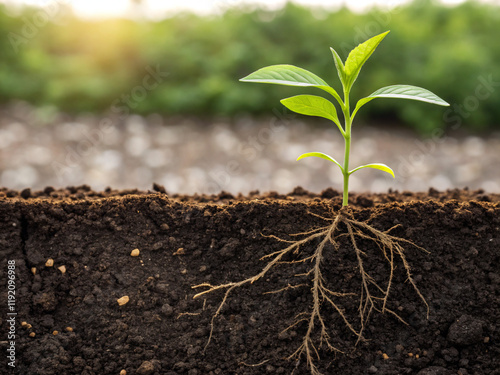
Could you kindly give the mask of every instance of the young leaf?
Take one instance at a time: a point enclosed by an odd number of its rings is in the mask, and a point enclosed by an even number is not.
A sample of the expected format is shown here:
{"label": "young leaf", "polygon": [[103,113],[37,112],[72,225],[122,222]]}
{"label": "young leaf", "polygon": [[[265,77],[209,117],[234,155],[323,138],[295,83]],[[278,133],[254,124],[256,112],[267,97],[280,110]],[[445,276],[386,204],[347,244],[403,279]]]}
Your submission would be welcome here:
{"label": "young leaf", "polygon": [[386,165],[381,163],[371,163],[373,164],[369,164],[361,166],[360,166],[350,171],[349,174],[351,174],[358,170],[362,169],[363,168],[372,168],[384,171],[390,174],[394,179],[395,177],[394,173],[392,169]]}
{"label": "young leaf", "polygon": [[331,47],[330,47],[334,60],[337,72],[340,79],[343,85],[345,86],[346,82],[346,77],[345,68],[343,63],[340,57],[336,51]]}
{"label": "young leaf", "polygon": [[367,97],[360,99],[357,103],[355,110],[353,112],[352,119],[356,113],[363,105],[376,98],[396,98],[417,100],[443,106],[449,106],[449,103],[448,103],[430,91],[420,87],[408,85],[390,85],[377,90]]}
{"label": "young leaf", "polygon": [[290,110],[303,115],[323,117],[332,121],[338,126],[342,133],[344,133],[339,120],[335,106],[328,100],[320,96],[308,95],[299,95],[281,100],[281,103]]}
{"label": "young leaf", "polygon": [[328,160],[336,164],[341,169],[342,173],[344,173],[344,169],[343,168],[335,159],[328,155],[320,152],[309,152],[311,153],[307,153],[300,155],[297,159],[297,161],[302,159],[306,157],[312,157],[310,156],[318,157],[323,159]]}
{"label": "young leaf", "polygon": [[359,73],[363,65],[375,50],[379,44],[383,39],[390,31],[387,31],[383,33],[373,37],[366,41],[360,44],[350,52],[346,60],[345,65],[346,82],[346,86],[348,90],[351,88]]}
{"label": "young leaf", "polygon": [[315,87],[322,89],[334,96],[337,101],[342,102],[337,92],[322,79],[316,75],[304,69],[291,65],[274,65],[262,68],[241,79],[242,82],[251,82],[275,84],[286,85],[290,86]]}

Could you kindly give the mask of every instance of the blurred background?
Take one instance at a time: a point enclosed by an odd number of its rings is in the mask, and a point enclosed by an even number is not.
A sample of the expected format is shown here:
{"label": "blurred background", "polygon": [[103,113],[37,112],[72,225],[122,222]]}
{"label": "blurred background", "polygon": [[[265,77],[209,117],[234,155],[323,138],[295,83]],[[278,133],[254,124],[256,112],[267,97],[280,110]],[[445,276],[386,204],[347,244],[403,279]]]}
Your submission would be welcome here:
{"label": "blurred background", "polygon": [[296,115],[285,110],[278,100],[302,93],[323,95],[320,90],[242,83],[237,80],[266,65],[289,63],[305,68],[326,79],[334,88],[340,88],[329,47],[334,47],[344,60],[354,46],[383,31],[392,30],[361,71],[351,96],[353,101],[389,84],[410,84],[427,88],[452,104],[449,108],[406,100],[378,99],[362,108],[353,127],[352,167],[369,162],[383,162],[394,168],[396,179],[376,170],[363,170],[351,176],[352,191],[421,190],[466,187],[500,193],[500,6],[498,1],[377,1],[373,0],[347,1],[304,0],[295,2],[219,0],[125,0],[121,1],[73,0],[20,1],[0,0],[0,185],[12,189],[55,187],[86,184],[99,191],[105,187],[149,189],[155,181],[171,193],[201,193],[267,191],[289,192],[297,185],[314,192],[343,186],[340,173],[334,165],[321,159],[294,161],[302,152],[321,151],[343,160],[343,140],[335,126],[325,120]]}

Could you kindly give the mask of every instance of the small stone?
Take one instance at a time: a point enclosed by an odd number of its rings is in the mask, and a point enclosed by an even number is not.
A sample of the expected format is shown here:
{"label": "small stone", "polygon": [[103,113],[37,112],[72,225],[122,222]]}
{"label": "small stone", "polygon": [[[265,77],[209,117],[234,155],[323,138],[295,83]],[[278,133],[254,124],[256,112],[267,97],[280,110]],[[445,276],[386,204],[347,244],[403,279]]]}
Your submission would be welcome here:
{"label": "small stone", "polygon": [[378,368],[373,365],[369,368],[368,369],[368,373],[373,374],[377,373],[378,372]]}
{"label": "small stone", "polygon": [[170,228],[168,224],[164,223],[160,225],[160,228],[165,231],[168,231]]}
{"label": "small stone", "polygon": [[26,321],[23,321],[22,323],[21,321],[21,325],[24,329],[28,324]]}
{"label": "small stone", "polygon": [[124,296],[118,299],[117,300],[118,304],[121,306],[127,304],[129,302],[129,298],[128,296]]}
{"label": "small stone", "polygon": [[28,323],[26,326],[27,329],[31,329],[32,327],[32,325]]}
{"label": "small stone", "polygon": [[173,254],[174,255],[184,255],[185,253],[185,252],[184,248],[180,247],[182,248],[178,248]]}
{"label": "small stone", "polygon": [[206,265],[202,265],[199,269],[199,272],[205,272],[207,270],[207,266]]}
{"label": "small stone", "polygon": [[388,360],[389,358],[389,356],[385,353],[383,353],[382,356],[384,360]]}
{"label": "small stone", "polygon": [[50,258],[46,261],[45,266],[48,267],[52,267],[54,264],[54,260]]}
{"label": "small stone", "polygon": [[131,254],[130,255],[134,257],[135,257],[139,256],[140,252],[140,250],[136,248],[137,249],[132,250]]}
{"label": "small stone", "polygon": [[73,332],[73,328],[68,326],[69,327],[67,327],[64,329],[68,332]]}
{"label": "small stone", "polygon": [[151,375],[155,370],[154,364],[152,362],[148,361],[144,361],[141,365],[137,370],[137,374],[144,375]]}
{"label": "small stone", "polygon": [[55,336],[59,334],[60,333],[56,330],[54,330],[52,334]]}
{"label": "small stone", "polygon": [[32,274],[35,275],[36,275],[36,271],[37,271],[36,267],[32,267],[31,270]]}
{"label": "small stone", "polygon": [[32,332],[28,335],[33,338],[34,337],[36,336],[35,332]]}
{"label": "small stone", "polygon": [[124,369],[122,369],[119,374],[120,375],[127,375],[127,371]]}
{"label": "small stone", "polygon": [[59,269],[61,273],[64,274],[66,273],[66,268],[63,264],[62,266],[58,267],[58,271]]}

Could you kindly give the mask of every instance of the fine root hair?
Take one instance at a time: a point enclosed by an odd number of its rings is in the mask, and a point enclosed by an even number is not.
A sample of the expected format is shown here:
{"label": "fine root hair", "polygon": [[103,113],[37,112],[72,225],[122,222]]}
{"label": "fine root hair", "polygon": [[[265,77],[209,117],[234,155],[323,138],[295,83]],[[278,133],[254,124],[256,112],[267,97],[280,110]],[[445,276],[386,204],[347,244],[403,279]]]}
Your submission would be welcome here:
{"label": "fine root hair", "polygon": [[[412,277],[410,266],[405,255],[404,244],[412,246],[427,253],[425,249],[406,239],[394,236],[389,233],[398,226],[383,231],[375,228],[368,223],[355,220],[349,211],[340,210],[333,218],[327,218],[314,214],[313,215],[330,222],[327,226],[320,227],[303,233],[292,234],[303,238],[296,240],[285,240],[273,235],[266,236],[288,244],[286,248],[276,251],[261,258],[268,261],[259,273],[240,281],[216,285],[205,283],[193,286],[193,288],[208,288],[196,294],[195,298],[220,290],[225,290],[223,297],[211,319],[209,336],[205,348],[209,345],[213,336],[215,319],[219,316],[230,295],[234,290],[247,284],[252,284],[266,275],[279,264],[287,264],[308,263],[312,266],[304,273],[294,275],[307,278],[311,284],[312,304],[304,311],[296,315],[292,324],[285,328],[284,332],[300,325],[307,327],[299,346],[287,359],[297,359],[297,366],[301,358],[305,359],[311,375],[321,375],[316,362],[320,360],[320,349],[325,348],[336,353],[343,352],[333,345],[328,330],[328,325],[322,313],[322,304],[330,306],[339,316],[347,328],[356,338],[356,344],[364,338],[363,334],[372,312],[389,313],[405,324],[407,323],[394,311],[388,308],[389,295],[393,285],[396,260],[402,262],[406,278],[426,307],[429,317],[429,306]],[[340,237],[347,237],[352,245],[357,261],[357,267],[361,281],[358,293],[342,293],[328,287],[322,272],[322,263],[328,243],[338,250]],[[370,257],[359,245],[360,240],[367,240],[373,242],[381,253],[388,267],[388,275],[383,285],[372,277],[365,266]],[[338,301],[347,296],[359,297],[358,317],[353,324]],[[312,253],[300,257],[302,246],[314,240],[319,243]],[[276,293],[306,285],[302,283],[285,287],[266,293]],[[289,261],[283,260],[290,254],[300,258]],[[339,230],[341,223],[348,231]]]}

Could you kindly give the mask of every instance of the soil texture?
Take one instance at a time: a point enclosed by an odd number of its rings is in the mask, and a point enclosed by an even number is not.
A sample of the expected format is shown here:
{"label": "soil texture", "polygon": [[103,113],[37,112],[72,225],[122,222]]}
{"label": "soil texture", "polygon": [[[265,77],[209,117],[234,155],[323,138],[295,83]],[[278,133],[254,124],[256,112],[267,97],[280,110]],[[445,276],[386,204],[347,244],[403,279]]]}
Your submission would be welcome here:
{"label": "soil texture", "polygon": [[[325,226],[325,218],[333,218],[341,206],[341,193],[330,189],[316,195],[298,188],[288,195],[254,192],[247,196],[222,193],[216,196],[169,196],[163,187],[155,184],[152,191],[92,191],[87,185],[59,190],[48,188],[37,192],[0,189],[0,253],[1,265],[0,316],[2,360],[0,374],[78,375],[125,374],[130,375],[309,374],[305,359],[287,359],[299,346],[308,326],[299,324],[285,331],[312,303],[310,275],[295,276],[308,271],[308,262],[293,263],[293,254],[256,282],[234,290],[214,323],[213,337],[205,350],[210,331],[210,322],[225,292],[218,291],[193,300],[197,291],[191,287],[202,283],[219,284],[242,280],[260,272],[266,262],[260,258],[287,246],[276,239],[295,240],[295,235]],[[424,247],[429,253],[403,243],[414,281],[430,307],[428,320],[426,307],[406,278],[403,264],[396,258],[393,283],[387,305],[407,323],[390,314],[372,313],[360,342],[334,309],[323,303],[322,311],[331,343],[343,352],[333,352],[322,346],[316,363],[322,374],[437,375],[500,375],[500,197],[479,191],[457,190],[442,192],[432,189],[426,193],[397,192],[351,195],[350,216],[383,231],[393,228],[390,233]],[[339,247],[325,246],[321,271],[330,290],[351,294],[337,299],[344,313],[355,325],[359,307],[360,277],[356,255],[348,236],[338,237]],[[13,260],[16,267],[16,368],[6,366],[7,298],[7,261]],[[364,264],[374,281],[383,285],[390,271],[375,242],[361,239],[356,243],[364,253]],[[302,253],[313,252],[320,239],[303,245]]]}

